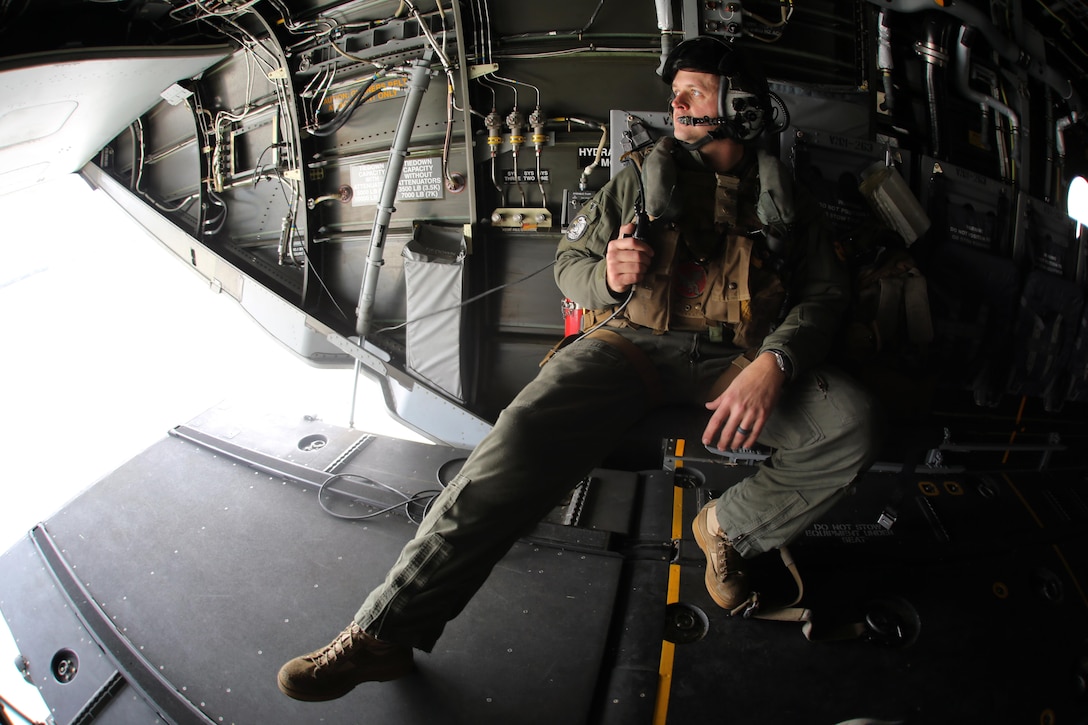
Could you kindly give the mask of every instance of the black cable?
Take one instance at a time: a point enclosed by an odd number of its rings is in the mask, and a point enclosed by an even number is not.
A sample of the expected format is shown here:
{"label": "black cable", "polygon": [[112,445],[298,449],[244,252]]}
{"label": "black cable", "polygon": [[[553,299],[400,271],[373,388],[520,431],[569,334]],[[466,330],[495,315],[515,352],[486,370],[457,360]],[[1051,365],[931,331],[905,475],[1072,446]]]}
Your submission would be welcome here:
{"label": "black cable", "polygon": [[494,287],[467,299],[455,305],[422,314],[398,324],[377,330],[374,334],[379,334],[399,329],[411,324],[436,315],[462,308],[485,297],[512,286],[522,283],[554,266],[556,262],[552,261],[543,267],[526,275],[520,279]]}
{"label": "black cable", "polygon": [[374,92],[364,96],[378,78],[374,75],[354,93],[345,106],[328,122],[320,126],[309,129],[309,134],[320,137],[330,136],[340,130],[347,122],[358,108],[362,104],[374,97],[380,90]]}
{"label": "black cable", "polygon": [[598,4],[592,14],[585,26],[577,33],[580,35],[585,34],[594,23],[606,0],[599,0]]}
{"label": "black cable", "polygon": [[[380,482],[360,474],[348,473],[337,473],[329,476],[320,486],[318,492],[318,502],[324,512],[336,518],[355,521],[371,519],[404,507],[406,516],[414,523],[418,524],[422,523],[422,518],[418,519],[412,513],[411,505],[422,503],[424,517],[436,498],[441,494],[441,490],[425,490],[409,495]],[[355,515],[350,515],[338,513],[330,509],[323,499],[323,494],[329,489],[330,485],[341,479],[355,479],[364,484],[373,486],[390,492],[402,498],[401,502],[365,514]]]}
{"label": "black cable", "polygon": [[205,229],[204,234],[211,236],[220,232],[224,227],[226,223],[228,212],[227,204],[212,190],[208,189],[209,198],[216,204],[222,208],[222,213],[218,216],[212,219],[206,219],[204,223],[206,227],[218,221],[217,226],[213,229]]}

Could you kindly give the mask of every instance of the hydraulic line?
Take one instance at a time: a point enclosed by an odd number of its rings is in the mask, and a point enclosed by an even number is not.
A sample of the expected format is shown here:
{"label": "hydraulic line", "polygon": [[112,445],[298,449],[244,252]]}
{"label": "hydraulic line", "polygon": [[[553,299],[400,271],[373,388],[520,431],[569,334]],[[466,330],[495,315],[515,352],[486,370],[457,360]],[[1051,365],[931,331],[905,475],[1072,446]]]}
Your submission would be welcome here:
{"label": "hydraulic line", "polygon": [[942,151],[940,134],[941,124],[941,110],[937,90],[939,85],[937,75],[939,69],[947,65],[948,58],[944,43],[946,33],[937,26],[936,22],[932,20],[927,24],[926,38],[915,43],[915,51],[925,62],[925,84],[930,130],[930,151],[934,157],[942,157]]}
{"label": "hydraulic line", "polygon": [[533,130],[531,138],[535,151],[535,164],[536,178],[541,197],[540,207],[547,207],[547,199],[542,177],[541,158],[542,150],[547,138],[544,132],[545,116],[538,105],[536,109],[529,115],[529,123]]}
{"label": "hydraulic line", "polygon": [[601,130],[601,137],[595,153],[595,157],[593,162],[583,170],[579,180],[579,189],[584,192],[587,187],[587,181],[590,174],[599,167],[602,160],[604,149],[608,141],[608,132],[607,125],[574,117],[558,117],[550,119],[551,122],[564,123],[570,124],[574,123],[588,128]]}
{"label": "hydraulic line", "polygon": [[504,187],[499,184],[497,177],[497,155],[502,143],[502,118],[493,105],[492,111],[485,117],[484,123],[488,131],[487,141],[490,153],[491,180],[494,187],[499,194],[501,207],[506,205]]}
{"label": "hydraulic line", "polygon": [[675,26],[671,0],[655,0],[658,27],[661,32],[661,50],[660,63],[657,71],[659,75],[663,72],[665,62],[675,45],[673,34],[675,30]]}
{"label": "hydraulic line", "polygon": [[958,33],[957,52],[957,70],[956,75],[957,85],[961,93],[984,108],[988,108],[1008,119],[1010,127],[1010,158],[1006,158],[1003,143],[998,139],[999,150],[1001,158],[1002,173],[1008,178],[1012,177],[1016,161],[1012,154],[1018,150],[1017,140],[1020,130],[1019,116],[1008,106],[992,96],[972,89],[969,83],[971,68],[970,36],[966,27],[961,25]]}
{"label": "hydraulic line", "polygon": [[882,77],[884,92],[884,101],[883,108],[889,112],[894,111],[895,101],[894,103],[892,72],[894,68],[894,63],[891,45],[891,30],[889,24],[889,13],[883,9],[880,13],[879,30],[878,66]]}
{"label": "hydraulic line", "polygon": [[867,0],[872,4],[898,12],[911,13],[927,11],[942,11],[957,19],[963,24],[982,33],[991,47],[1005,60],[1023,68],[1030,74],[1055,90],[1075,113],[1083,113],[1082,101],[1073,86],[1071,81],[1054,68],[1035,58],[1013,41],[1005,37],[984,12],[965,2],[936,3],[932,0]]}
{"label": "hydraulic line", "polygon": [[525,121],[524,116],[516,106],[506,117],[506,125],[510,130],[509,140],[512,150],[513,173],[514,181],[520,195],[522,208],[527,206],[526,195],[521,183],[520,172],[518,167],[519,151],[524,142],[523,132]]}

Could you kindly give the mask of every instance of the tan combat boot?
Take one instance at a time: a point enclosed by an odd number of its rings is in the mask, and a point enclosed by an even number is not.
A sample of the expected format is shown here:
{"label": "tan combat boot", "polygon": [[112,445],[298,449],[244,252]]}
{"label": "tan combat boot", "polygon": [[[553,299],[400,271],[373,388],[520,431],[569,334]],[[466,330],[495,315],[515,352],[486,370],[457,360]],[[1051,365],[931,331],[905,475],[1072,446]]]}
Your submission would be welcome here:
{"label": "tan combat boot", "polygon": [[744,560],[736,550],[727,535],[719,527],[715,514],[716,501],[711,501],[697,515],[692,525],[697,544],[704,553],[707,561],[705,581],[708,592],[717,605],[725,609],[733,610],[749,599],[750,591]]}
{"label": "tan combat boot", "polygon": [[353,622],[330,643],[317,651],[292,659],[282,666],[278,675],[278,688],[291,698],[306,701],[322,701],[336,699],[346,694],[357,685],[369,681],[386,681],[400,678],[413,670],[413,651],[411,647],[383,642],[364,632],[357,623]]}

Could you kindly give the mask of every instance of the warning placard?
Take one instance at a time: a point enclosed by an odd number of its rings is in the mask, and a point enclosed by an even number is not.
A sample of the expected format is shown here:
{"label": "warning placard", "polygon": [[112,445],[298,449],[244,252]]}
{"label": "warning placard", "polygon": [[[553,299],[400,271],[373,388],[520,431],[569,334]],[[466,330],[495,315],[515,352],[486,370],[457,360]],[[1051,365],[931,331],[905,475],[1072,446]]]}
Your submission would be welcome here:
{"label": "warning placard", "polygon": [[[441,161],[439,158],[405,159],[395,199],[397,201],[408,201],[428,199],[441,199],[444,195]],[[387,163],[353,165],[350,169],[350,180],[353,191],[352,206],[376,205],[380,200],[385,181]]]}
{"label": "warning placard", "polygon": [[847,523],[814,524],[804,532],[804,537],[825,538],[834,538],[839,540],[843,543],[864,543],[869,540],[882,537],[892,536],[893,532],[876,523],[865,523],[851,522]]}
{"label": "warning placard", "polygon": [[330,94],[325,98],[322,104],[322,111],[329,113],[336,113],[347,106],[358,93],[365,93],[368,98],[367,103],[395,98],[403,94],[406,90],[409,82],[407,78],[393,78],[376,82],[365,88],[351,88]]}

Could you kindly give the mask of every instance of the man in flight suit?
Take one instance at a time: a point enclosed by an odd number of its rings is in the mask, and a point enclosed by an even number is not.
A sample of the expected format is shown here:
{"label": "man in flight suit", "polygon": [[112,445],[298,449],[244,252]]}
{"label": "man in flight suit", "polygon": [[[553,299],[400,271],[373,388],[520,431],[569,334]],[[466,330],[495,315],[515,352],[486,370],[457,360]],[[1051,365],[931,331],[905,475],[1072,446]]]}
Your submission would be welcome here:
{"label": "man in flight suit", "polygon": [[278,687],[292,698],[313,701],[339,698],[361,682],[393,680],[412,670],[413,648],[430,652],[447,622],[461,611],[508,549],[550,511],[619,442],[630,425],[665,403],[702,403],[710,413],[702,443],[724,450],[763,444],[774,449],[768,461],[697,514],[692,530],[707,559],[706,586],[716,604],[731,611],[750,597],[744,560],[788,543],[827,510],[874,457],[877,443],[868,397],[850,378],[822,364],[848,301],[847,271],[812,204],[794,190],[788,171],[754,143],[773,124],[774,112],[767,82],[736,49],[713,37],[700,37],[678,44],[663,65],[663,80],[671,85],[674,134],[618,174],[580,211],[558,248],[555,275],[560,291],[580,305],[595,328],[558,351],[507,408],[437,500],[385,579],[367,598],[348,627],[324,648],[289,661],[279,670]]}

